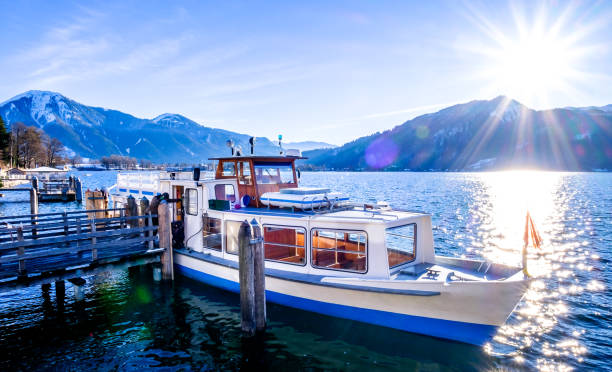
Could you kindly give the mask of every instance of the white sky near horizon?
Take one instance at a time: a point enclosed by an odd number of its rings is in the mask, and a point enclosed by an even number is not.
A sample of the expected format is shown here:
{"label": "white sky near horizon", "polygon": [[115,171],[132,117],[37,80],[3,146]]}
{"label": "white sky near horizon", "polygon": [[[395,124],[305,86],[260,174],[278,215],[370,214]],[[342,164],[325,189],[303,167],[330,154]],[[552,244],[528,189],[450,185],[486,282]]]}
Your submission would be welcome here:
{"label": "white sky near horizon", "polygon": [[[612,1],[546,2],[486,1],[376,2],[362,1],[332,2],[167,2],[109,1],[85,6],[78,2],[1,2],[0,9],[3,16],[0,40],[4,52],[0,60],[0,102],[30,89],[55,91],[84,104],[115,109],[146,119],[168,112],[178,113],[204,125],[275,139],[282,132],[285,141],[321,141],[338,144],[394,127],[413,117],[457,103],[507,95],[535,109],[570,106],[599,106],[612,103],[612,41]],[[521,43],[539,38],[555,47],[541,51],[540,44],[523,49]],[[516,77],[518,63],[522,76]]]}

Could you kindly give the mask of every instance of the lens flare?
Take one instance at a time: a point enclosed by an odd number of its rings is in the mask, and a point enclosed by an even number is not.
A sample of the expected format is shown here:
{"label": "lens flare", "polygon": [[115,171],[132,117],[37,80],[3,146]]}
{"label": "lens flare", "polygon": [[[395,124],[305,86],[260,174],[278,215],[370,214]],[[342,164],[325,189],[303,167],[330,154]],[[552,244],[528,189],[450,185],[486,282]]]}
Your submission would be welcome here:
{"label": "lens flare", "polygon": [[369,167],[376,169],[383,168],[393,163],[399,153],[399,147],[392,139],[385,136],[382,136],[371,143],[366,150],[365,155],[365,159]]}

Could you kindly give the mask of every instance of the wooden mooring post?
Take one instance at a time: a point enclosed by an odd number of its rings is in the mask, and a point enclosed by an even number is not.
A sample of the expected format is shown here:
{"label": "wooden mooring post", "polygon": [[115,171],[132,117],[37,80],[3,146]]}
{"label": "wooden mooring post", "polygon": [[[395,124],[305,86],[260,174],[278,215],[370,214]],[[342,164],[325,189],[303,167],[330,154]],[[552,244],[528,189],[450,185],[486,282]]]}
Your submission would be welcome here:
{"label": "wooden mooring post", "polygon": [[82,184],[79,178],[78,177],[74,179],[75,193],[75,198],[77,202],[82,202],[83,196]]}
{"label": "wooden mooring post", "polygon": [[159,242],[159,247],[165,249],[161,256],[162,270],[162,278],[165,280],[174,280],[173,262],[172,233],[171,223],[172,217],[170,207],[167,201],[163,200],[158,207],[158,216],[159,224],[158,228]]}
{"label": "wooden mooring post", "polygon": [[[136,203],[136,199],[131,195],[127,197],[126,210],[126,215],[127,217],[131,217],[138,216],[138,204]],[[128,225],[131,227],[137,227],[139,221],[137,220],[128,220]]]}
{"label": "wooden mooring post", "polygon": [[[30,214],[32,215],[31,219],[31,223],[33,226],[36,225],[36,219],[37,219],[36,215],[38,215],[38,196],[37,187],[32,187],[30,190]],[[32,236],[35,237],[37,236],[37,230],[33,228],[32,232]],[[32,181],[34,182],[35,177]]]}
{"label": "wooden mooring post", "polygon": [[250,223],[245,220],[241,225],[239,232],[239,269],[241,312],[241,326],[242,330],[247,336],[251,337],[264,330],[266,325],[265,275],[264,266],[264,249],[261,229],[255,218]]}

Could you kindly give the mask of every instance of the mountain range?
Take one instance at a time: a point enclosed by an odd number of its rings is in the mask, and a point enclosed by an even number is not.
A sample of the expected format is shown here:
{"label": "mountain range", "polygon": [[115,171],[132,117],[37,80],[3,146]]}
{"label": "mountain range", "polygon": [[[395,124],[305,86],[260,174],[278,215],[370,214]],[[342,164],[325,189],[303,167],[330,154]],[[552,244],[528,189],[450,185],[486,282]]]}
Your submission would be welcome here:
{"label": "mountain range", "polygon": [[479,100],[452,106],[430,114],[419,116],[387,131],[360,138],[334,149],[317,150],[304,153],[309,159],[305,166],[317,169],[350,170],[413,170],[418,171],[441,170],[477,170],[519,168],[532,168],[556,170],[612,170],[612,105],[600,107],[566,108],[539,111],[531,109],[508,97],[500,96],[491,100]]}
{"label": "mountain range", "polygon": [[[412,119],[387,131],[356,139],[339,147],[321,142],[307,142],[284,143],[283,148],[300,148],[309,159],[300,162],[301,166],[314,169],[353,170],[480,170],[525,167],[564,170],[612,170],[612,105],[600,107],[571,107],[548,110],[533,110],[508,97],[501,96],[490,100],[478,100],[456,105]],[[230,138],[247,153],[249,135],[204,126],[179,114],[164,114],[152,119],[143,119],[115,110],[83,105],[58,93],[43,91],[28,91],[0,104],[0,116],[10,125],[19,121],[40,128],[50,136],[58,138],[67,148],[83,157],[96,158],[113,154],[124,155],[160,162],[200,163],[209,157],[230,154],[225,142]],[[278,144],[265,137],[257,138],[256,154],[278,154]]]}
{"label": "mountain range", "polygon": [[[230,154],[230,150],[226,146],[226,141],[231,139],[237,145],[242,147],[243,153],[250,152],[249,135],[204,126],[179,114],[163,114],[151,119],[142,119],[116,110],[87,106],[70,99],[58,93],[45,91],[28,91],[0,104],[0,116],[10,125],[19,122],[38,127],[51,136],[57,138],[71,151],[85,158],[97,158],[114,154],[161,162],[180,162],[185,163],[206,161],[209,157]],[[280,151],[277,144],[264,137],[256,139],[256,154],[276,154]],[[286,148],[299,148],[305,150],[321,147],[333,147],[333,144],[310,143],[282,144]]]}

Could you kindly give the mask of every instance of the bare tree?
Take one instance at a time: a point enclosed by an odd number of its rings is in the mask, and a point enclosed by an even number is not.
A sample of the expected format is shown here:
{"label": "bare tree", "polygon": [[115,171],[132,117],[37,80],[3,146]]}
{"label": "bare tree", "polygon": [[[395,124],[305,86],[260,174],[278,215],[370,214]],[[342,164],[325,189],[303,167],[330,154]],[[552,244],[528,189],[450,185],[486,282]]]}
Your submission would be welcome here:
{"label": "bare tree", "polygon": [[46,165],[53,167],[58,163],[61,158],[64,151],[64,147],[62,143],[56,138],[52,138],[45,135],[43,138],[43,143],[45,159]]}
{"label": "bare tree", "polygon": [[75,154],[70,160],[71,165],[74,166],[78,165],[78,164],[82,163],[82,158],[77,154]]}

